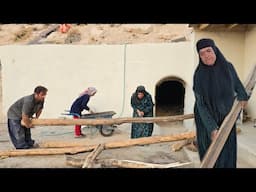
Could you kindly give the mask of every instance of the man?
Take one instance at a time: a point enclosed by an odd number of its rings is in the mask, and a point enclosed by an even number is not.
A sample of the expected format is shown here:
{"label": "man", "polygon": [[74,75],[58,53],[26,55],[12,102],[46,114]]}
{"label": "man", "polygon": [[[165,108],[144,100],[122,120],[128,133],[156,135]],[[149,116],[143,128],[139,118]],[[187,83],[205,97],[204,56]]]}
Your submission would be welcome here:
{"label": "man", "polygon": [[32,141],[30,128],[32,128],[32,124],[30,119],[34,117],[33,116],[35,113],[35,118],[39,118],[40,115],[42,111],[44,104],[44,100],[46,96],[48,89],[42,86],[38,86],[34,89],[34,93],[30,95],[26,96],[23,97],[10,106],[7,113],[8,121],[8,129],[11,140],[16,149],[27,149],[31,148],[38,147],[38,143],[37,145],[34,140],[33,139]]}
{"label": "man", "polygon": [[[227,61],[212,39],[202,39],[197,42],[196,46],[199,56],[199,63],[194,74],[194,80],[193,89],[195,96],[194,115],[195,113],[196,132],[197,142],[200,159],[202,161],[212,141],[216,139],[220,127],[224,119],[231,109],[235,98],[236,97],[244,108],[248,99],[248,96],[237,74],[235,69],[231,63]],[[216,168],[236,168],[237,156],[237,148],[236,125],[234,125],[218,158],[214,166]]]}

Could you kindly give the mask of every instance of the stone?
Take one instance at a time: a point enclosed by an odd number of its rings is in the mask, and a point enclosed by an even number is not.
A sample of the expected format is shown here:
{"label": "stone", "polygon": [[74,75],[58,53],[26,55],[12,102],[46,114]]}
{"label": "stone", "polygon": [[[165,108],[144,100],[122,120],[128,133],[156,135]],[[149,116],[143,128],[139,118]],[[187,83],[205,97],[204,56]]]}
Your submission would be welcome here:
{"label": "stone", "polygon": [[153,26],[150,24],[127,24],[123,26],[124,30],[124,31],[133,33],[146,34],[147,34],[153,31]]}

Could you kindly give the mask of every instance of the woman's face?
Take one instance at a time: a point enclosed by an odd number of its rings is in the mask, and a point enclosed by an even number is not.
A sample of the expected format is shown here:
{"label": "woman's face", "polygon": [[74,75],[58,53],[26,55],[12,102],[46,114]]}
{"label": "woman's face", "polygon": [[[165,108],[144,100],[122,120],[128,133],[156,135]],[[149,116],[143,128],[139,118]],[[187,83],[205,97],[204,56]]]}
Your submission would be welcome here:
{"label": "woman's face", "polygon": [[139,99],[142,99],[144,97],[144,93],[140,92],[138,92],[138,95],[137,95]]}
{"label": "woman's face", "polygon": [[216,55],[212,47],[206,47],[199,50],[199,55],[201,59],[204,64],[209,66],[214,65],[214,64],[216,60]]}

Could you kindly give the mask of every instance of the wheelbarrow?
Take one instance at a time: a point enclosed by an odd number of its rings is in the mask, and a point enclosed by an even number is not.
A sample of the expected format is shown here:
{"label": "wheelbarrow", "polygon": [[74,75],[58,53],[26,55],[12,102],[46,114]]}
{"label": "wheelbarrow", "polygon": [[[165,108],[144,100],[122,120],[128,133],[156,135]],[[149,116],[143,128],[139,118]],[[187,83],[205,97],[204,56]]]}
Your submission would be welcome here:
{"label": "wheelbarrow", "polygon": [[[71,113],[67,110],[65,111],[70,113],[62,113],[62,115],[70,115],[77,116],[81,119],[89,119],[106,118],[112,118],[112,116],[116,114],[114,111],[108,111],[95,113],[89,114],[84,114],[80,116],[81,115]],[[94,126],[98,129],[99,129],[100,134],[104,136],[111,136],[115,130],[113,129],[117,127],[114,125],[98,125]]]}
{"label": "wheelbarrow", "polygon": [[[114,111],[104,111],[106,112],[101,112],[89,114],[84,114],[79,118],[84,119],[89,119],[106,118],[112,118],[112,116],[116,114]],[[107,136],[111,136],[113,134],[115,126],[113,125],[96,125],[96,128],[98,128],[100,133],[102,134],[100,135]]]}

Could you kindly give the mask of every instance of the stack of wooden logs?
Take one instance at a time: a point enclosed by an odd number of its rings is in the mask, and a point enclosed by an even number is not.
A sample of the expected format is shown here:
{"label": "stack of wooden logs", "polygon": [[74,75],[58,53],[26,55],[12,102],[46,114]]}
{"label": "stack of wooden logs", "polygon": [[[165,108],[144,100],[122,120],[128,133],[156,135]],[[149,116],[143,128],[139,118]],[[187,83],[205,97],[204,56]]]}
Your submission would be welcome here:
{"label": "stack of wooden logs", "polygon": [[156,136],[124,140],[126,141],[118,141],[105,143],[94,145],[88,145],[84,142],[56,142],[45,142],[40,144],[40,148],[34,149],[24,149],[16,150],[0,151],[0,157],[28,156],[31,155],[45,155],[68,154],[75,154],[85,152],[92,152],[87,155],[85,159],[81,160],[77,160],[73,158],[67,158],[67,164],[73,166],[87,168],[93,168],[95,163],[99,163],[103,166],[108,166],[134,168],[165,168],[182,166],[190,163],[191,162],[183,163],[178,162],[169,164],[160,165],[162,164],[155,164],[135,161],[123,160],[112,159],[98,160],[96,158],[102,151],[106,149],[110,149],[140,145],[144,145],[156,143],[177,141],[182,140],[190,139],[195,137],[195,132],[188,132],[186,133],[175,134],[164,136]]}

